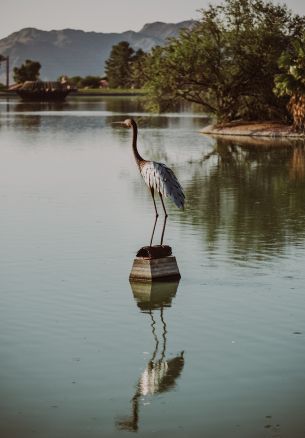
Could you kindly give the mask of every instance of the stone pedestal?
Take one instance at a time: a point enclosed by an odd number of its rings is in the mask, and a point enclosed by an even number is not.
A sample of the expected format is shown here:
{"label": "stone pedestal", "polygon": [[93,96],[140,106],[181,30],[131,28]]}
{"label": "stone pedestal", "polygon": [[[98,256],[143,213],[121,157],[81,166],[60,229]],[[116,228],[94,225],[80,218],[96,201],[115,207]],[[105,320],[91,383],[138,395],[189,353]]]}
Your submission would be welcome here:
{"label": "stone pedestal", "polygon": [[135,257],[130,275],[130,280],[134,280],[141,281],[150,282],[154,280],[173,279],[180,279],[180,274],[176,259],[174,256],[171,255],[166,257],[157,258]]}

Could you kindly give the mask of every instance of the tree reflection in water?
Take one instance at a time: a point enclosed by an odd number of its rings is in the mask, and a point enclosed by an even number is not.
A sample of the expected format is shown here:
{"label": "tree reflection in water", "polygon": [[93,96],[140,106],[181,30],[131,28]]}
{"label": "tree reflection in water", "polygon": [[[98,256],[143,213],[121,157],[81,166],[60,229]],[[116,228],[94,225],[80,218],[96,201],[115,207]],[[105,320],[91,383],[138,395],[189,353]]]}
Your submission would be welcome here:
{"label": "tree reflection in water", "polygon": [[[154,339],[154,350],[151,357],[137,383],[135,392],[131,400],[132,406],[132,414],[128,417],[117,420],[115,425],[122,430],[137,431],[139,426],[139,402],[140,398],[162,393],[169,391],[176,386],[176,381],[181,374],[184,366],[184,352],[170,359],[166,359],[167,341],[167,336],[168,332],[166,323],[164,317],[164,309],[171,306],[172,300],[176,294],[177,288],[179,282],[162,282],[144,283],[131,281],[131,285],[135,300],[141,311],[149,316],[153,339]],[[161,339],[158,335],[158,320],[161,327]],[[156,316],[159,312],[159,318]]]}
{"label": "tree reflection in water", "polygon": [[236,140],[221,138],[216,141],[214,150],[208,154],[204,156],[202,160],[192,166],[193,175],[185,191],[188,202],[186,212],[188,222],[193,223],[196,228],[201,227],[204,233],[204,238],[212,250],[216,246],[220,236],[225,234],[231,250],[243,255],[255,254],[256,257],[263,253],[271,255],[283,249],[287,244],[305,238],[305,205],[304,201],[305,159],[305,146],[303,141],[259,140]]}

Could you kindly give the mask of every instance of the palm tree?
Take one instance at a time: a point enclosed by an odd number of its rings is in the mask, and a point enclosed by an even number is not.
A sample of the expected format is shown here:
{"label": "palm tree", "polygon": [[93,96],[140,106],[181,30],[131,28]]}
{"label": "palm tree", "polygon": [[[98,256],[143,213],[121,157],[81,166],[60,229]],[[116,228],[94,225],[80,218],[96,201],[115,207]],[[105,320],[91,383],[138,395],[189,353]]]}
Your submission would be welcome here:
{"label": "palm tree", "polygon": [[279,96],[290,96],[289,102],[287,107],[293,118],[293,130],[300,132],[305,132],[305,36],[301,39],[295,39],[290,48],[281,55],[278,63],[282,73],[276,75],[274,92]]}

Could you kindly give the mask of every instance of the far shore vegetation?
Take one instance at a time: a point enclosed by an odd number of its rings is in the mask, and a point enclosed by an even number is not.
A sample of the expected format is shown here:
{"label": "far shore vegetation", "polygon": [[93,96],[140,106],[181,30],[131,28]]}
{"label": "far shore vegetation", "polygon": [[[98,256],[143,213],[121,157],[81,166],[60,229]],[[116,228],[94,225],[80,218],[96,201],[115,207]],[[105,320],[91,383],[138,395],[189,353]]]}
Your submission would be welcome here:
{"label": "far shore vegetation", "polygon": [[[146,93],[146,104],[148,109],[161,112],[170,110],[183,101],[195,103],[205,112],[214,117],[218,127],[239,121],[244,122],[274,121],[291,126],[295,132],[305,132],[305,17],[293,13],[286,5],[263,0],[224,0],[222,4],[209,6],[201,11],[201,18],[190,28],[182,30],[177,38],[171,38],[165,46],[157,46],[147,53],[140,49],[136,51],[124,40],[113,46],[105,68],[105,76],[60,77],[83,93],[109,94]],[[36,80],[39,75],[40,64],[34,61],[27,60],[25,64],[14,69],[15,81],[28,77],[29,71]]]}
{"label": "far shore vegetation", "polygon": [[141,96],[142,95],[146,95],[146,93],[145,89],[141,88],[142,89],[130,88],[112,88],[108,87],[106,88],[81,88],[77,89],[77,94],[81,96],[82,95],[90,94],[92,96],[97,95],[95,96],[104,95],[113,95],[124,96],[124,95],[128,96],[137,95]]}

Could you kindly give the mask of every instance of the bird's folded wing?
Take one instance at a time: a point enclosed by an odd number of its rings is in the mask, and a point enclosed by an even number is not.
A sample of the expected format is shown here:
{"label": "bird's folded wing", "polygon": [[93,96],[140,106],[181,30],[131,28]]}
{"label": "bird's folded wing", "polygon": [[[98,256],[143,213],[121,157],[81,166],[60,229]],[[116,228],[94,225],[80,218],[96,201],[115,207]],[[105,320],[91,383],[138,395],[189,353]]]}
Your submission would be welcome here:
{"label": "bird's folded wing", "polygon": [[152,188],[158,192],[163,196],[168,197],[175,203],[178,208],[183,208],[184,202],[185,197],[181,186],[172,170],[162,163],[159,163],[150,161],[145,163],[141,169],[141,173],[144,180],[148,187]]}

